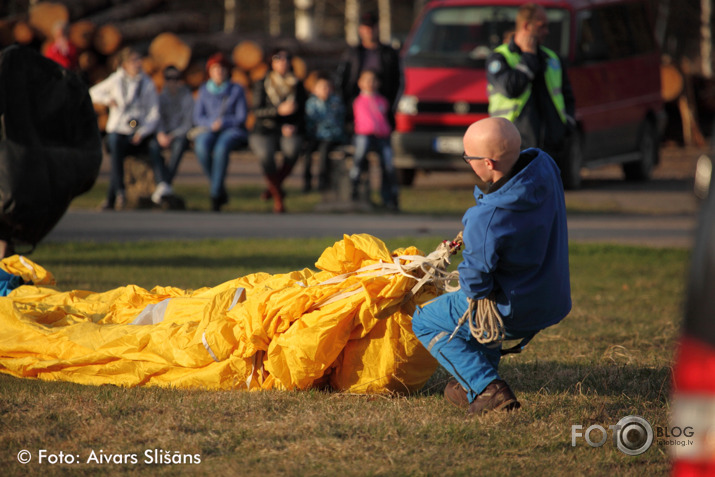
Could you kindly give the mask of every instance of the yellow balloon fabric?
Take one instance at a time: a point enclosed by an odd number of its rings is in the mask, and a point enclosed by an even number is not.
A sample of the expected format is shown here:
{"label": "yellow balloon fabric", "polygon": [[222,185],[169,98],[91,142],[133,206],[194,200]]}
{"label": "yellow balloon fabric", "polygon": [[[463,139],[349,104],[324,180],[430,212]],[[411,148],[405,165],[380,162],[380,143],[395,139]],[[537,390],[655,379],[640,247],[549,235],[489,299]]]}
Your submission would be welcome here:
{"label": "yellow balloon fabric", "polygon": [[20,377],[76,382],[89,385],[154,386],[213,389],[304,389],[327,385],[337,390],[359,393],[412,392],[422,387],[438,366],[411,331],[411,315],[414,307],[439,295],[440,287],[429,281],[417,290],[412,289],[424,273],[409,264],[425,256],[413,247],[390,252],[382,241],[365,234],[347,236],[324,251],[316,263],[317,271],[306,269],[283,274],[254,273],[216,286],[193,291],[158,286],[148,291],[132,284],[102,293],[77,290],[64,293],[48,287],[55,283],[51,273],[23,257],[15,256],[0,261],[1,268],[34,283],[15,288],[7,297],[0,298],[0,372]]}

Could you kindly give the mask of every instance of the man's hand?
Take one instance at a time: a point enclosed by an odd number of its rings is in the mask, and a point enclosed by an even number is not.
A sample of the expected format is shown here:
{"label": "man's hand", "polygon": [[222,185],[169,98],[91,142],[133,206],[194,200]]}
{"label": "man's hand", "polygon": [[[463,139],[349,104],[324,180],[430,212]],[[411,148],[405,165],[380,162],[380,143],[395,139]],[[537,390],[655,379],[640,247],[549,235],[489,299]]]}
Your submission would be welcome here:
{"label": "man's hand", "polygon": [[283,102],[278,105],[277,110],[278,114],[282,116],[286,116],[290,115],[294,113],[296,109],[295,101],[291,100],[288,100]]}
{"label": "man's hand", "polygon": [[220,131],[223,125],[223,120],[219,118],[214,121],[211,126],[211,130],[214,132]]}
{"label": "man's hand", "polygon": [[169,135],[163,132],[159,132],[158,134],[157,132],[157,140],[159,144],[162,148],[166,148],[170,146],[172,139]]}
{"label": "man's hand", "polygon": [[141,134],[138,132],[136,132],[132,137],[130,142],[134,145],[136,145],[140,144],[143,138]]}
{"label": "man's hand", "polygon": [[294,125],[289,124],[285,124],[281,126],[282,135],[285,137],[290,137],[294,135],[296,128]]}

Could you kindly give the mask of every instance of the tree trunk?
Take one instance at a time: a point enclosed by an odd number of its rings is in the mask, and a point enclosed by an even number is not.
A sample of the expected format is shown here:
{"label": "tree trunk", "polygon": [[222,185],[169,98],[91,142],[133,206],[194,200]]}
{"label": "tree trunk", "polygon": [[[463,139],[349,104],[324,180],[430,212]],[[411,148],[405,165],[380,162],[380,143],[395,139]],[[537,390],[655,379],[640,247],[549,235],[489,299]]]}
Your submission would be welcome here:
{"label": "tree trunk", "polygon": [[264,59],[264,50],[258,43],[248,40],[244,40],[237,45],[232,51],[232,57],[234,65],[244,71],[249,71],[265,60]]}
{"label": "tree trunk", "polygon": [[378,0],[379,20],[379,35],[380,41],[386,44],[390,44],[392,39],[391,24],[391,11],[390,0]]}
{"label": "tree trunk", "polygon": [[280,0],[268,0],[269,30],[269,34],[272,36],[280,36],[281,32],[281,21]]}
{"label": "tree trunk", "polygon": [[224,32],[229,33],[236,31],[238,23],[238,9],[237,0],[224,0]]}
{"label": "tree trunk", "polygon": [[358,34],[359,10],[359,4],[358,0],[345,0],[345,36],[346,42],[350,45],[357,45],[359,42]]}
{"label": "tree trunk", "polygon": [[185,31],[199,32],[208,30],[208,25],[204,17],[191,12],[168,12],[151,15],[135,20],[104,25],[98,29],[95,38],[95,48],[105,55],[109,55],[117,51],[122,43],[129,43],[139,40],[148,40],[166,31],[178,32]]}
{"label": "tree trunk", "polygon": [[63,4],[68,10],[70,21],[74,21],[85,17],[94,12],[108,8],[117,3],[117,0],[54,0],[55,2]]}
{"label": "tree trunk", "polygon": [[711,23],[712,9],[711,0],[701,0],[701,26],[700,31],[701,54],[702,64],[701,69],[702,73],[705,78],[710,78],[713,76],[712,55],[712,21]]}
{"label": "tree trunk", "polygon": [[85,20],[81,20],[75,22],[70,25],[69,34],[70,41],[77,46],[78,50],[85,50],[91,47],[96,28],[94,24]]}
{"label": "tree trunk", "polygon": [[141,17],[155,10],[165,0],[132,0],[101,11],[86,18],[88,20],[99,26],[104,24],[123,21]]}
{"label": "tree trunk", "polygon": [[310,41],[316,38],[315,30],[314,15],[314,0],[294,0],[295,10],[295,37],[302,41]]}
{"label": "tree trunk", "polygon": [[53,28],[59,21],[69,22],[69,13],[66,7],[62,4],[46,2],[40,2],[29,9],[29,24],[34,28],[43,34],[45,38],[52,38]]}
{"label": "tree trunk", "polygon": [[662,99],[667,102],[676,100],[682,94],[684,83],[683,76],[676,66],[671,64],[663,64],[661,67],[661,91]]}
{"label": "tree trunk", "polygon": [[182,72],[188,67],[192,54],[191,48],[176,35],[169,32],[163,32],[156,36],[152,41],[149,47],[149,56],[154,60],[157,70],[161,72],[168,66],[173,65]]}
{"label": "tree trunk", "polygon": [[17,21],[13,26],[13,37],[14,41],[20,44],[26,45],[31,43],[35,38],[35,31],[30,25],[30,24],[24,21]]}
{"label": "tree trunk", "polygon": [[122,35],[118,28],[113,24],[105,24],[98,28],[95,33],[93,43],[96,50],[100,53],[106,55],[110,55],[116,53],[119,49],[122,43]]}

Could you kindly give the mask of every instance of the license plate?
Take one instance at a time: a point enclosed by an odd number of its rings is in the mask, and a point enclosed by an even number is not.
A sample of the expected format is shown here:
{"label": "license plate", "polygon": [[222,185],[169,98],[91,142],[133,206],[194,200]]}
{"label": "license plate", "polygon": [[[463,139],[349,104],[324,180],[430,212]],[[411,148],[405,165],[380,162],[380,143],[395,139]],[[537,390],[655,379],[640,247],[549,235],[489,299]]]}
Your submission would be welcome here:
{"label": "license plate", "polygon": [[434,139],[433,146],[435,151],[439,153],[448,154],[461,154],[463,151],[463,144],[462,137],[456,136],[439,136]]}

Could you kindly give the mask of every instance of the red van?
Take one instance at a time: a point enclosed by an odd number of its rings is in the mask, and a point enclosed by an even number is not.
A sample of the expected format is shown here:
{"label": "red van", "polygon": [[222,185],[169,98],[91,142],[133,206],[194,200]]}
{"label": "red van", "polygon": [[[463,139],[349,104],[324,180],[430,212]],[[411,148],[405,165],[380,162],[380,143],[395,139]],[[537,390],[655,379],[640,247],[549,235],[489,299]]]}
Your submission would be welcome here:
{"label": "red van", "polygon": [[[579,188],[581,168],[614,163],[622,164],[626,180],[647,180],[659,159],[659,136],[665,121],[660,81],[660,54],[653,35],[647,0],[535,0],[546,9],[550,33],[545,43],[563,59],[575,97],[577,130],[572,137],[570,157],[567,164],[559,164],[566,188]],[[514,27],[517,10],[527,0],[436,0],[427,4],[410,32],[402,51],[405,80],[405,87],[397,108],[395,132],[392,139],[396,166],[405,185],[412,182],[416,170],[457,170],[466,166],[461,159],[463,134],[471,123],[488,116],[487,82],[485,68],[486,58]]]}

